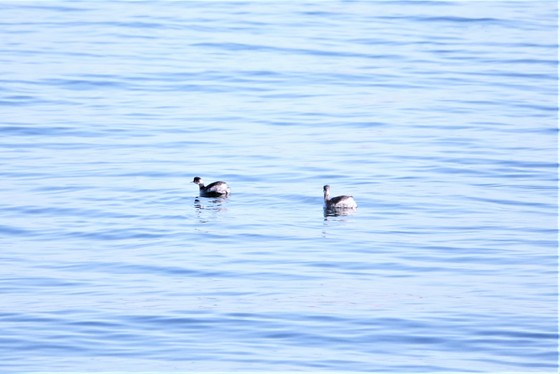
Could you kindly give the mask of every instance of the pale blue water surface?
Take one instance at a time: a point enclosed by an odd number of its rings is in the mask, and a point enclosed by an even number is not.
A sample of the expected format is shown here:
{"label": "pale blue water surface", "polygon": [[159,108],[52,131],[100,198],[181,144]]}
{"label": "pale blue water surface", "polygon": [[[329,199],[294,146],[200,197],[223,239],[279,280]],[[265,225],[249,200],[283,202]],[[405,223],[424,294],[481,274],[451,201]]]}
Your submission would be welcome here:
{"label": "pale blue water surface", "polygon": [[[0,3],[0,165],[0,372],[69,371],[207,371],[526,372],[558,372],[557,201],[557,1],[525,1],[110,1],[4,1]],[[353,194],[360,207],[354,215],[323,217],[322,186],[329,183],[334,194]],[[233,195],[227,200],[199,199],[193,176],[229,182]]]}

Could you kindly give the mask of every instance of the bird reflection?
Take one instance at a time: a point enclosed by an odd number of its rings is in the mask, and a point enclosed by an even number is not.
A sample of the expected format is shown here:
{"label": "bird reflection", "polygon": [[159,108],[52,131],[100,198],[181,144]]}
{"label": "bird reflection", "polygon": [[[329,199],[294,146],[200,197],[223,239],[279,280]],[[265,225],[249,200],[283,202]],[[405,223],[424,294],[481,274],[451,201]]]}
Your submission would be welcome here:
{"label": "bird reflection", "polygon": [[222,212],[227,211],[227,207],[225,206],[228,201],[224,198],[200,199],[198,196],[194,201],[194,206],[196,213],[197,217],[201,223],[206,223],[215,220],[218,215]]}
{"label": "bird reflection", "polygon": [[356,213],[356,209],[324,208],[323,213],[324,218],[323,223],[322,237],[327,238],[331,234],[330,229],[335,228],[342,224],[345,224],[351,221],[350,216]]}
{"label": "bird reflection", "polygon": [[329,220],[329,217],[333,217],[346,216],[352,215],[356,213],[356,209],[354,208],[346,208],[326,207],[323,209],[323,213],[325,221]]}
{"label": "bird reflection", "polygon": [[224,198],[219,198],[207,199],[201,200],[198,196],[194,201],[194,207],[198,210],[214,210],[218,211],[225,210],[224,204],[227,200]]}

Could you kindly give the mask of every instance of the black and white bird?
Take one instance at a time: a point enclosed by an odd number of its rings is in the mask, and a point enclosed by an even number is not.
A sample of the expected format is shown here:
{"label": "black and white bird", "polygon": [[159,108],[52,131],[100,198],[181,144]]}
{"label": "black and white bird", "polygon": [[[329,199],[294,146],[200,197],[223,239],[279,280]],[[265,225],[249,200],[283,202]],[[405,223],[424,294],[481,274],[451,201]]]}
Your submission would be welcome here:
{"label": "black and white bird", "polygon": [[326,209],[357,209],[357,204],[352,196],[344,195],[334,197],[330,199],[330,186],[326,184],[323,188],[324,194],[324,201]]}
{"label": "black and white bird", "polygon": [[217,181],[212,183],[207,186],[204,185],[202,178],[198,177],[194,177],[192,183],[199,185],[200,195],[202,197],[228,197],[230,194],[230,189],[226,182],[221,181]]}

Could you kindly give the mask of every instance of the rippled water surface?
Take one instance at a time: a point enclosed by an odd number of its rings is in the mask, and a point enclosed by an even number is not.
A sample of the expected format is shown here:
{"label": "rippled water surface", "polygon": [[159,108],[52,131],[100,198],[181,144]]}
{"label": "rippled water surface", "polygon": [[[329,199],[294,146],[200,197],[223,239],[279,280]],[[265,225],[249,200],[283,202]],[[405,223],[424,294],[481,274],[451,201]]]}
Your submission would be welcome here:
{"label": "rippled water surface", "polygon": [[[242,371],[531,372],[558,372],[557,203],[557,10],[556,1],[442,1],[170,2],[2,1],[0,37],[0,177],[0,371]],[[352,194],[360,205],[353,215],[323,215],[322,186],[330,183],[334,195]],[[229,199],[198,198],[193,176],[229,182],[233,193]]]}

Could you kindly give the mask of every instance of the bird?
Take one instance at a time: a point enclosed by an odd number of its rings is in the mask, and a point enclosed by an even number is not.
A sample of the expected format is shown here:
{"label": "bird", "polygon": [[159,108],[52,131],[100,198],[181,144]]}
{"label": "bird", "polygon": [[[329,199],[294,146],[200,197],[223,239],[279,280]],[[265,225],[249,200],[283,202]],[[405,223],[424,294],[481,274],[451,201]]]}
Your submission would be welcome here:
{"label": "bird", "polygon": [[330,193],[330,186],[326,184],[323,188],[324,194],[325,209],[357,209],[357,204],[352,196],[344,195],[338,196],[331,198],[329,197]]}
{"label": "bird", "polygon": [[200,196],[205,197],[227,197],[230,193],[230,189],[226,182],[221,181],[217,181],[212,183],[207,186],[204,185],[202,178],[198,177],[194,177],[192,183],[198,184],[200,192]]}

